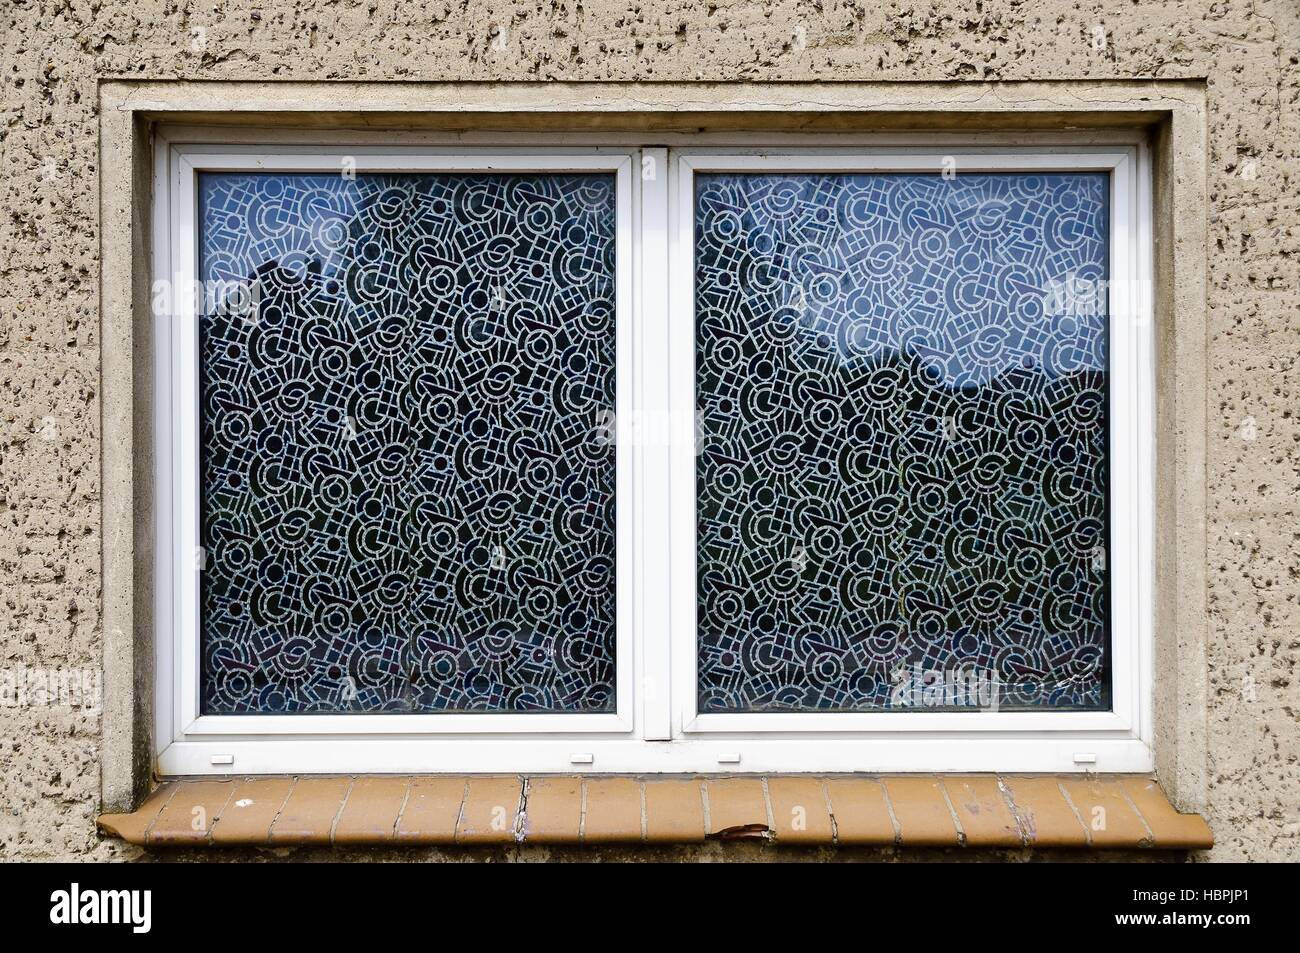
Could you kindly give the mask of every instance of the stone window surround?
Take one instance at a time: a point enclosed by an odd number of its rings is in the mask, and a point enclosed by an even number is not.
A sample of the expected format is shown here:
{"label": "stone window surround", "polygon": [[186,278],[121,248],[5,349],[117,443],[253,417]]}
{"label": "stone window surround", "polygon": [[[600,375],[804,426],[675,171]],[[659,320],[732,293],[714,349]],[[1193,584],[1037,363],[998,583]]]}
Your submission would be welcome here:
{"label": "stone window surround", "polygon": [[150,243],[151,141],[154,124],[220,126],[227,136],[255,138],[269,127],[310,135],[311,130],[348,130],[348,138],[416,142],[427,132],[564,130],[574,132],[664,132],[718,131],[903,133],[913,145],[932,135],[962,133],[983,144],[1020,144],[1092,137],[1111,142],[1117,134],[1147,137],[1153,152],[1156,396],[1155,512],[1154,741],[1157,775],[1174,805],[1186,812],[1204,808],[1207,788],[1206,565],[1206,113],[1204,83],[1184,80],[979,83],[509,83],[199,82],[100,80],[100,256],[104,685],[101,803],[105,811],[129,811],[150,788],[153,744],[152,515]]}

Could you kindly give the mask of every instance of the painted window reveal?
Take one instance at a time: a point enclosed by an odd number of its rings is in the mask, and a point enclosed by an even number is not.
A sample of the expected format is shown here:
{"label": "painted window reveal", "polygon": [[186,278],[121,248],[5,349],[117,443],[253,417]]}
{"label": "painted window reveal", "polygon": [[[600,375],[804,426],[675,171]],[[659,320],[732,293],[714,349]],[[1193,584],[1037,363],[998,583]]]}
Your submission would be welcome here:
{"label": "painted window reveal", "polygon": [[201,326],[201,386],[202,708],[205,714],[351,712],[588,712],[613,710],[615,609],[614,448],[593,424],[614,409],[615,192],[612,174],[469,174],[339,175],[203,173],[200,182],[200,270],[208,300]]}
{"label": "painted window reveal", "polygon": [[696,387],[703,432],[697,466],[699,703],[701,712],[796,710],[855,711],[908,708],[1109,709],[1110,701],[1107,589],[1107,299],[1109,178],[1103,174],[699,174],[696,179]]}

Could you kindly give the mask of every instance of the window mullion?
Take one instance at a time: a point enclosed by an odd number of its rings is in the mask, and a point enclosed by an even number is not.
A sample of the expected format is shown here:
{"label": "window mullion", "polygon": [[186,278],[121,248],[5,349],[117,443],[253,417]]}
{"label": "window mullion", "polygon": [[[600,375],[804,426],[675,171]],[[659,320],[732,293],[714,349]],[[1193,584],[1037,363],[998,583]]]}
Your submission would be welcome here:
{"label": "window mullion", "polygon": [[671,434],[668,383],[669,252],[668,229],[668,156],[665,148],[642,149],[640,167],[639,268],[640,287],[635,318],[637,401],[632,435],[640,463],[636,493],[640,567],[637,593],[642,678],[640,685],[643,739],[660,741],[671,739],[670,655],[669,444]]}

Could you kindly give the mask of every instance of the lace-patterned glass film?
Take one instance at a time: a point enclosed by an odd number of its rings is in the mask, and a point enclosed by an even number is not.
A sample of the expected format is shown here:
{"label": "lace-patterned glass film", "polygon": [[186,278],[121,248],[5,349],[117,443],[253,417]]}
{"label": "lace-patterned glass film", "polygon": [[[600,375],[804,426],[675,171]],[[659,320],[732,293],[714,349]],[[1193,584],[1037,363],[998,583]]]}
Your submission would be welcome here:
{"label": "lace-patterned glass film", "polygon": [[1101,174],[959,174],[954,177],[926,174],[698,174],[695,179],[696,383],[701,435],[697,467],[698,697],[701,712],[1013,709],[1106,710],[1110,705],[1107,545],[1107,362],[1108,176]]}
{"label": "lace-patterned glass film", "polygon": [[340,175],[204,173],[200,180],[200,270],[205,298],[200,330],[201,498],[201,703],[204,714],[357,712],[606,712],[615,708],[615,449],[597,425],[615,406],[615,192],[612,174],[465,174]]}

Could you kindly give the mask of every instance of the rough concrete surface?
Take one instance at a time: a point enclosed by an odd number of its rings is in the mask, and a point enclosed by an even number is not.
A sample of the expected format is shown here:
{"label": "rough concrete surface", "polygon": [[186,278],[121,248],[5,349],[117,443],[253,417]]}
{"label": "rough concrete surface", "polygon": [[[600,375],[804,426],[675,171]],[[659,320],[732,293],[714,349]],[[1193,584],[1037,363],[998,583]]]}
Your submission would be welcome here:
{"label": "rough concrete surface", "polygon": [[[1219,843],[1204,859],[1293,860],[1300,856],[1300,715],[1295,672],[1300,652],[1300,73],[1300,17],[1297,0],[1013,0],[786,3],[601,0],[544,3],[447,0],[228,0],[203,4],[178,0],[6,0],[0,7],[0,579],[0,670],[92,675],[101,667],[97,81],[102,77],[267,80],[528,80],[911,81],[1205,78],[1209,105],[1209,404],[1208,409],[1209,819]],[[100,839],[93,826],[99,795],[100,720],[73,704],[10,704],[0,709],[0,859],[141,858],[144,852]],[[707,860],[752,857],[756,849],[710,845],[671,856]],[[536,848],[516,859],[544,859],[549,853]]]}

